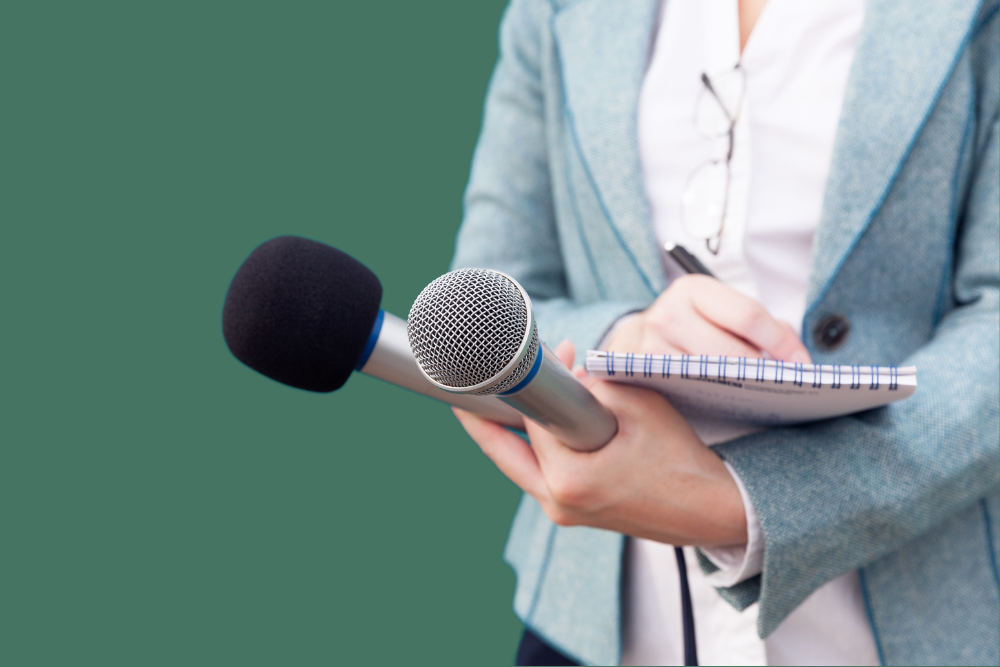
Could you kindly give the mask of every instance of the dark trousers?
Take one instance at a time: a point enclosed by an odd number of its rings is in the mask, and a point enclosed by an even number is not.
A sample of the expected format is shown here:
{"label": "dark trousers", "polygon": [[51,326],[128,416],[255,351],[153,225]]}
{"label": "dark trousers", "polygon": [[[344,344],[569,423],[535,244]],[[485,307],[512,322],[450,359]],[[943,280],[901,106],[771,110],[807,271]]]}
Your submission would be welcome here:
{"label": "dark trousers", "polygon": [[519,666],[574,666],[579,664],[553,648],[532,632],[526,628],[522,636],[518,649],[515,664]]}

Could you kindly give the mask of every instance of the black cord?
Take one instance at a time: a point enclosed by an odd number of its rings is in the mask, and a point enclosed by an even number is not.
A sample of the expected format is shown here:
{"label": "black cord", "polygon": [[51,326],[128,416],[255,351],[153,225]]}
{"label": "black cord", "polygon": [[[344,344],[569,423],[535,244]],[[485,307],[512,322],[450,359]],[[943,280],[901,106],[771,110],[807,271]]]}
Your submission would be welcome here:
{"label": "black cord", "polygon": [[682,547],[677,546],[675,552],[680,580],[684,650],[684,666],[697,666],[698,664],[693,611],[690,591],[688,581],[685,556]]}

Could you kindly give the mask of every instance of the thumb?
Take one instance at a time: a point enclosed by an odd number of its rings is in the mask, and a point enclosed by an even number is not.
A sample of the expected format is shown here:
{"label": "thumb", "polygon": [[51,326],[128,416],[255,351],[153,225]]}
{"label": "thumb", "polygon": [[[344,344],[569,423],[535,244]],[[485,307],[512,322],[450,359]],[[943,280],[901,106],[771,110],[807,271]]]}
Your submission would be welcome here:
{"label": "thumb", "polygon": [[572,374],[579,380],[589,389],[593,387],[600,379],[590,376],[583,367],[578,366],[574,369],[572,365],[575,358],[575,346],[568,340],[564,340],[555,348],[554,353],[566,367],[570,369]]}
{"label": "thumb", "polygon": [[572,342],[567,339],[562,341],[555,349],[554,353],[559,360],[568,368],[572,369],[572,365],[575,358],[575,348]]}

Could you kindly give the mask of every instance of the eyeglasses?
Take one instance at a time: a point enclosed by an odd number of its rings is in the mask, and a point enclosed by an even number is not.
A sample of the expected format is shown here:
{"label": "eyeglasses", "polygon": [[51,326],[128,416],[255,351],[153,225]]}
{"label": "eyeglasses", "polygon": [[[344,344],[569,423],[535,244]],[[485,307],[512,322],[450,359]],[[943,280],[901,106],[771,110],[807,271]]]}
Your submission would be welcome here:
{"label": "eyeglasses", "polygon": [[718,254],[728,203],[730,175],[730,165],[734,144],[734,132],[742,104],[745,87],[745,75],[739,64],[731,69],[710,77],[704,73],[700,76],[703,86],[696,104],[694,122],[699,132],[708,139],[714,140],[728,138],[728,146],[724,157],[712,160],[696,169],[688,179],[682,198],[682,222],[687,232],[693,237],[705,239],[706,247],[714,254]]}

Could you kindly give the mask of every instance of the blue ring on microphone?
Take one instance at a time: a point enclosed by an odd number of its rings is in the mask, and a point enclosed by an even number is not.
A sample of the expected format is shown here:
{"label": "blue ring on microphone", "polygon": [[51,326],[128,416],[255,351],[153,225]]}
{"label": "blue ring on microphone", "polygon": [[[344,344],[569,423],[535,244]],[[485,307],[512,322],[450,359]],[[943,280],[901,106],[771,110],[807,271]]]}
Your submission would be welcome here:
{"label": "blue ring on microphone", "polygon": [[383,323],[384,317],[384,312],[381,308],[378,312],[372,331],[367,341],[360,358],[355,368],[356,371],[360,371],[366,364],[377,343]]}
{"label": "blue ring on microphone", "polygon": [[541,345],[539,345],[538,355],[531,369],[524,379],[511,389],[505,392],[498,393],[499,396],[506,396],[517,392],[526,387],[538,372],[541,366],[543,354],[543,349]]}

